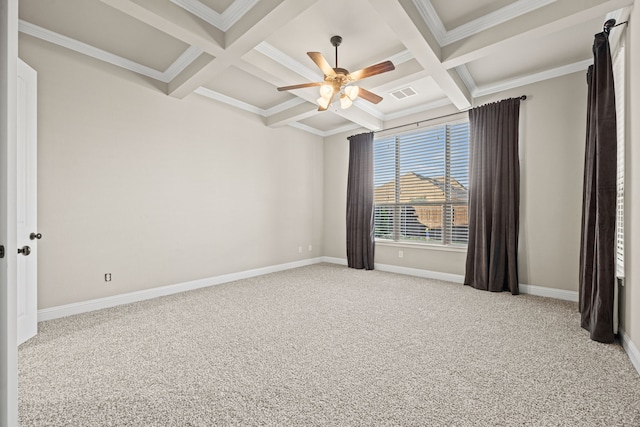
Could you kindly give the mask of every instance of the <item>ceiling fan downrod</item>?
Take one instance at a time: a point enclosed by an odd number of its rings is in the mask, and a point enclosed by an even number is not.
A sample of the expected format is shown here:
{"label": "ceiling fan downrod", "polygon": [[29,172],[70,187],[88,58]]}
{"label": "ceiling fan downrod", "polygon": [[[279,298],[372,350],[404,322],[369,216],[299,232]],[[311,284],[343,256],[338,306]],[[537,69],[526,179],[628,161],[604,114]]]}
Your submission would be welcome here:
{"label": "ceiling fan downrod", "polygon": [[343,37],[335,35],[337,36],[332,36],[330,40],[332,45],[335,47],[335,68],[338,68],[338,47],[341,43],[342,42],[342,38]]}

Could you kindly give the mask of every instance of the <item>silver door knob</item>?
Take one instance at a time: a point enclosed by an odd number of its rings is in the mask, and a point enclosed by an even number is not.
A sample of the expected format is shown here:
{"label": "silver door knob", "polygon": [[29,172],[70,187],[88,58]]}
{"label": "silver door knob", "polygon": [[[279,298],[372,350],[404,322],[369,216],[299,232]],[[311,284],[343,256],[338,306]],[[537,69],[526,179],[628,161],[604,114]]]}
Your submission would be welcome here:
{"label": "silver door knob", "polygon": [[24,256],[28,256],[31,252],[31,248],[28,246],[23,246],[22,248],[18,248],[18,254],[23,254]]}
{"label": "silver door knob", "polygon": [[40,233],[34,233],[32,232],[29,237],[30,237],[30,240],[40,239],[42,238],[42,234]]}

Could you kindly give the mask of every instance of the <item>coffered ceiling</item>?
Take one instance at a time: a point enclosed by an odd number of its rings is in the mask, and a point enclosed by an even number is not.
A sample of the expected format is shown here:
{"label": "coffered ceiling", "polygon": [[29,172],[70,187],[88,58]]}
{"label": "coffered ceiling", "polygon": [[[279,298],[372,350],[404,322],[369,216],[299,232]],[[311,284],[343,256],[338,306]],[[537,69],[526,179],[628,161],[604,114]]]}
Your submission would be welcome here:
{"label": "coffered ceiling", "polygon": [[[477,97],[586,69],[590,62],[593,34],[601,31],[603,22],[611,17],[624,21],[634,0],[222,0],[19,0],[19,29],[24,37],[35,37],[102,61],[105,68],[120,67],[154,80],[157,87],[171,97],[204,96],[214,103],[222,103],[258,115],[269,127],[292,126],[323,136],[362,127],[374,130],[383,128],[386,121],[452,104],[460,110],[469,108]],[[387,60],[395,64],[396,70],[361,80],[358,85],[383,97],[376,106],[358,97],[351,108],[342,111],[338,101],[326,111],[317,111],[318,87],[279,92],[277,87],[323,80],[323,75],[307,55],[308,51],[320,52],[335,67],[335,51],[329,38],[338,34],[344,39],[338,50],[338,66],[353,71]]]}

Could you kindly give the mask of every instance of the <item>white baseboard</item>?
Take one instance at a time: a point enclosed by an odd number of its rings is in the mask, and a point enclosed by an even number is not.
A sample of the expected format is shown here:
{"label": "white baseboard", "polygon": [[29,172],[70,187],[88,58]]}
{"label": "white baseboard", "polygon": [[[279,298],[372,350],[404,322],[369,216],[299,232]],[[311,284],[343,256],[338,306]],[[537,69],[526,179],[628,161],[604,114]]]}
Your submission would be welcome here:
{"label": "white baseboard", "polygon": [[[320,257],[265,267],[224,275],[138,291],[43,309],[38,310],[38,321],[45,321],[131,303],[216,285],[299,267],[325,262],[347,266],[347,259],[332,257]],[[385,264],[375,264],[376,269],[389,272],[439,280],[449,281],[455,283],[463,283],[463,276],[459,275]],[[577,292],[573,298],[572,292],[527,285],[520,285],[523,293],[577,301]]]}
{"label": "white baseboard", "polygon": [[323,262],[342,265],[347,266],[348,264],[346,259],[334,257],[327,257],[325,256],[321,258],[322,263]]}
{"label": "white baseboard", "polygon": [[635,368],[639,375],[640,373],[640,351],[631,340],[630,338],[622,328],[619,328],[619,334],[621,338],[623,348],[626,352],[632,364]]}
{"label": "white baseboard", "polygon": [[[264,267],[240,272],[155,288],[107,297],[38,310],[38,321],[44,321],[111,307],[197,289],[285,270],[324,262],[342,265],[347,265],[347,259],[332,257],[319,257],[277,265]],[[381,271],[446,281],[462,284],[464,279],[462,275],[377,263],[374,267]],[[577,292],[531,285],[519,284],[521,293],[572,301],[579,301]]]}
{"label": "white baseboard", "polygon": [[[391,265],[375,263],[373,267],[377,270],[420,277],[448,281],[456,283],[463,283],[463,276],[420,269]],[[348,266],[347,260],[343,258],[331,257],[323,257],[320,259],[324,262]]]}
{"label": "white baseboard", "polygon": [[234,273],[165,286],[138,291],[59,306],[38,310],[38,321],[45,321],[92,311],[131,303],[216,285],[276,272],[319,263],[323,258],[312,258],[305,260],[270,266]]}
{"label": "white baseboard", "polygon": [[539,286],[523,284],[519,284],[519,289],[521,293],[526,294],[551,298],[570,301],[574,302],[578,302],[579,295],[577,291],[571,291],[554,288],[543,287]]}
{"label": "white baseboard", "polygon": [[413,276],[433,279],[447,281],[455,283],[462,284],[464,280],[464,277],[460,275],[438,272],[427,270],[385,264],[384,264],[375,263],[374,267],[379,270],[389,272]]}
{"label": "white baseboard", "polygon": [[[447,281],[462,284],[464,281],[464,275],[446,273],[400,266],[376,263],[374,266],[378,270],[413,276]],[[523,284],[519,284],[519,289],[522,294],[526,294],[570,301],[574,302],[578,302],[578,292],[532,285]],[[343,265],[347,265],[346,259],[329,257],[322,257],[322,261],[325,262]]]}

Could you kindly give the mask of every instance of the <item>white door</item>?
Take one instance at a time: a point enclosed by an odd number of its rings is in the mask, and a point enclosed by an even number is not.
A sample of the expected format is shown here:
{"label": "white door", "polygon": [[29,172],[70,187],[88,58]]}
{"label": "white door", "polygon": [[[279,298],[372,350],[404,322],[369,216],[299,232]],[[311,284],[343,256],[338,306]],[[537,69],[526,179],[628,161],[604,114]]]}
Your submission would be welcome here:
{"label": "white door", "polygon": [[22,61],[18,59],[17,100],[17,216],[17,244],[19,253],[17,257],[17,339],[18,345],[36,335],[37,331],[37,242],[40,237],[37,230],[37,77],[36,71]]}

